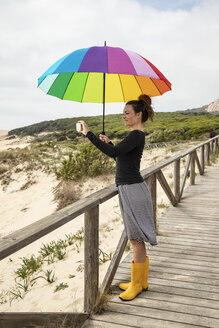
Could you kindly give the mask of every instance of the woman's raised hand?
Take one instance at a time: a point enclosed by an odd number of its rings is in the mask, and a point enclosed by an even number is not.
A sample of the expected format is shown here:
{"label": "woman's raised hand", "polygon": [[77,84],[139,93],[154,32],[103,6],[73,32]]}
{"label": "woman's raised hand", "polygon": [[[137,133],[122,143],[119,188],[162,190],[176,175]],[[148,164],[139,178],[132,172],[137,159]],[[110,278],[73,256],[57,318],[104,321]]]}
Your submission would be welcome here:
{"label": "woman's raised hand", "polygon": [[83,130],[78,131],[78,133],[81,133],[85,135],[86,136],[89,131],[90,131],[88,126],[85,121],[79,121],[76,123],[80,123],[82,125],[83,129]]}
{"label": "woman's raised hand", "polygon": [[99,136],[100,140],[102,140],[104,142],[109,143],[110,141],[110,140],[106,135],[100,134]]}

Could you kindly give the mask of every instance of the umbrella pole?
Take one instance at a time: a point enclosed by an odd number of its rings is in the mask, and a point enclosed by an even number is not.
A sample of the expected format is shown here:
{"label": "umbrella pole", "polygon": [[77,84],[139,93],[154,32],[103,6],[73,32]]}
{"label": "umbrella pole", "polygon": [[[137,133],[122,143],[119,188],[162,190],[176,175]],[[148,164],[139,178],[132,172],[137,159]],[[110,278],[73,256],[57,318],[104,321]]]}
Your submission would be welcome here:
{"label": "umbrella pole", "polygon": [[102,134],[105,135],[104,125],[105,113],[105,72],[103,75],[103,129]]}
{"label": "umbrella pole", "polygon": [[[105,71],[103,74],[103,129],[102,134],[105,135],[104,123],[105,115]],[[106,41],[104,41],[104,46],[106,46]]]}

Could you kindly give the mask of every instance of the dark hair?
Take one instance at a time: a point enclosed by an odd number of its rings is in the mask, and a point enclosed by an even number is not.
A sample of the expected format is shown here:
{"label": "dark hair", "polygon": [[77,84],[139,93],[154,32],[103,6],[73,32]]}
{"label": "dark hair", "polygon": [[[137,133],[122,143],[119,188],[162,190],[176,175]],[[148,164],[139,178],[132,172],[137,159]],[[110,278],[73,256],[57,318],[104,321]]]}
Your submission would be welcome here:
{"label": "dark hair", "polygon": [[142,122],[146,122],[148,119],[152,121],[153,121],[154,116],[154,112],[152,107],[151,104],[151,98],[147,95],[143,94],[138,97],[138,100],[127,101],[126,105],[132,105],[133,108],[136,113],[142,112]]}

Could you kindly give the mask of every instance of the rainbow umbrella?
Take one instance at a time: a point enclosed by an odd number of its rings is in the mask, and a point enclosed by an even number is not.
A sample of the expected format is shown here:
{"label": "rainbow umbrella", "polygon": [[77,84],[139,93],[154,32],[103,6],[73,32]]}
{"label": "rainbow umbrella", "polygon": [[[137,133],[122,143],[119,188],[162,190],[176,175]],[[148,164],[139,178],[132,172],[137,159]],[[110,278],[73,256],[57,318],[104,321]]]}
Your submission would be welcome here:
{"label": "rainbow umbrella", "polygon": [[96,46],[77,50],[63,57],[53,64],[38,80],[38,87],[48,94],[62,99],[82,102],[99,103],[103,103],[103,134],[104,130],[105,102],[125,102],[136,99],[142,94],[146,94],[151,97],[161,95],[166,92],[171,90],[171,84],[155,66],[142,56],[134,52],[120,48],[107,46],[99,47]]}

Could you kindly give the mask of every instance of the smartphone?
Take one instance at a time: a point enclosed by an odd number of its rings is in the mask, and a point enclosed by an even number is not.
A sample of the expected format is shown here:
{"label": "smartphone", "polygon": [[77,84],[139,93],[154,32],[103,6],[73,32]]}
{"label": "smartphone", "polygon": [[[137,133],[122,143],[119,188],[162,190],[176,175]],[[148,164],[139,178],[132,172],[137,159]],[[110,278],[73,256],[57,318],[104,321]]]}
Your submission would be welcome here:
{"label": "smartphone", "polygon": [[76,131],[78,132],[82,130],[82,127],[80,123],[76,123]]}

